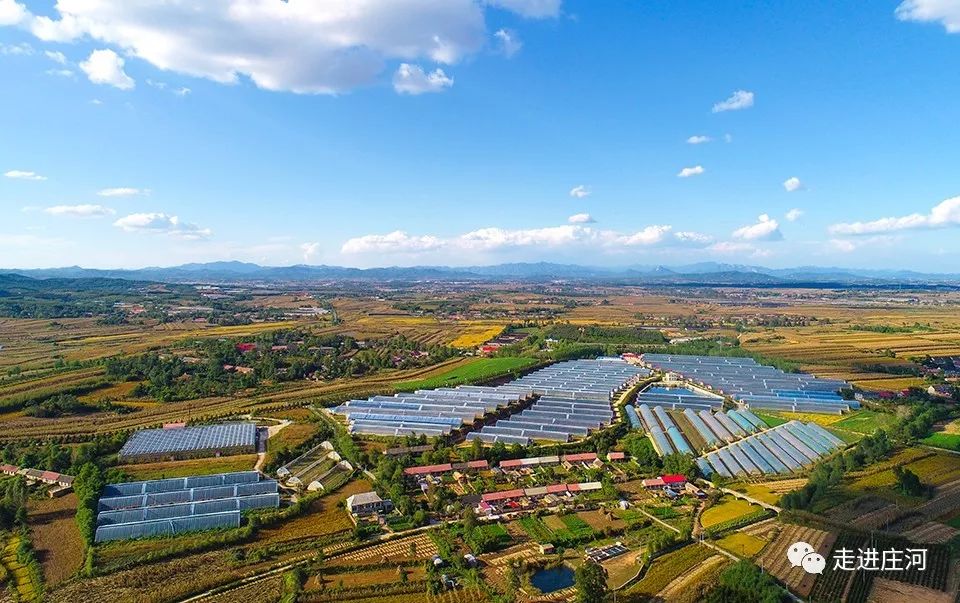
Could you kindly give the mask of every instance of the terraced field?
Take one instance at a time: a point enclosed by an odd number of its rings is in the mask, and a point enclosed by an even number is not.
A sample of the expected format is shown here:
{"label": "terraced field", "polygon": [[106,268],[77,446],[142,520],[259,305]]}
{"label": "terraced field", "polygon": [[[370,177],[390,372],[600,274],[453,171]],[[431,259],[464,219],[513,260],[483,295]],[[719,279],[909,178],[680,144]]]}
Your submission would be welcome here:
{"label": "terraced field", "polygon": [[379,563],[384,561],[397,562],[424,559],[428,559],[438,552],[437,546],[427,533],[423,532],[417,534],[391,540],[383,543],[342,554],[330,559],[329,563],[333,565],[350,565]]}

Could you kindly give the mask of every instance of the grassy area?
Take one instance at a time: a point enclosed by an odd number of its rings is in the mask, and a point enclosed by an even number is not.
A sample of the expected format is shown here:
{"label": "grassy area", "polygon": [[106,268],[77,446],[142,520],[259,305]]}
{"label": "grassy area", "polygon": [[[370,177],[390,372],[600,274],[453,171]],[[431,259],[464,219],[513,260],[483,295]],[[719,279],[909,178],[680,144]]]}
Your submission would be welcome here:
{"label": "grassy area", "polygon": [[765,422],[768,426],[773,427],[783,424],[787,422],[787,420],[779,416],[765,412],[757,411],[752,411],[756,416]]}
{"label": "grassy area", "polygon": [[716,542],[717,545],[739,556],[752,559],[761,551],[766,544],[764,540],[755,536],[741,532],[733,532]]}
{"label": "grassy area", "polygon": [[833,428],[834,427],[824,427],[827,431],[848,444],[856,443],[864,438],[864,434],[857,432]]}
{"label": "grassy area", "polygon": [[719,503],[705,510],[701,516],[701,525],[706,529],[752,514],[762,509],[761,507],[731,496],[724,496]]}
{"label": "grassy area", "polygon": [[882,413],[866,409],[855,412],[836,422],[832,423],[832,427],[838,429],[856,432],[869,435],[874,433],[881,428],[887,430],[891,428],[897,423],[897,419],[895,415],[887,413]]}
{"label": "grassy area", "polygon": [[441,374],[421,380],[402,382],[396,385],[396,389],[406,391],[421,389],[429,389],[475,382],[509,374],[530,367],[536,363],[536,359],[530,358],[503,357],[505,358],[479,358]]}
{"label": "grassy area", "polygon": [[928,445],[955,451],[960,451],[960,434],[953,433],[937,432],[921,440],[923,443]]}
{"label": "grassy area", "polygon": [[135,480],[147,480],[210,474],[226,472],[247,471],[252,470],[258,457],[254,454],[232,456],[149,463],[121,465],[116,467]]}

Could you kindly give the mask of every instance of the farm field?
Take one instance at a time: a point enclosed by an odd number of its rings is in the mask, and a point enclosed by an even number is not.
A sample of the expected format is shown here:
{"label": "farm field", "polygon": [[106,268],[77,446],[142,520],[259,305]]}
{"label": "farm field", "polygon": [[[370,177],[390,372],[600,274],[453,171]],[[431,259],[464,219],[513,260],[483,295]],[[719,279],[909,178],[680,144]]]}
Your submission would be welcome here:
{"label": "farm field", "polygon": [[898,421],[897,417],[892,414],[878,412],[867,409],[862,409],[843,417],[838,421],[832,424],[833,429],[851,431],[867,435],[871,435],[880,429],[889,431]]}
{"label": "farm field", "polygon": [[724,496],[717,504],[708,508],[701,514],[700,521],[704,529],[710,529],[739,519],[750,515],[762,510],[762,508],[740,499],[729,496]]}
{"label": "farm field", "polygon": [[787,549],[794,543],[800,541],[808,543],[819,553],[827,557],[835,540],[835,536],[828,532],[792,524],[783,524],[783,529],[774,541],[765,548],[758,562],[768,571],[801,597],[808,597],[814,586],[817,576],[807,574],[802,567],[793,567],[787,557]]}
{"label": "farm field", "polygon": [[253,469],[257,459],[256,453],[246,455],[240,455],[171,461],[166,461],[138,464],[118,465],[116,468],[132,478],[132,480],[147,480],[210,474],[225,472],[245,471]]}
{"label": "farm field", "polygon": [[872,603],[901,603],[907,601],[914,603],[953,603],[955,599],[952,594],[916,585],[912,585],[882,578],[875,578],[868,600]]}
{"label": "farm field", "polygon": [[503,375],[532,366],[536,361],[531,358],[484,358],[472,359],[446,372],[415,381],[404,381],[396,384],[397,389],[404,390],[428,389],[453,386]]}
{"label": "farm field", "polygon": [[493,326],[478,325],[468,327],[457,337],[450,342],[451,347],[464,348],[475,348],[496,337],[503,331],[504,326]]}
{"label": "farm field", "polygon": [[369,482],[362,480],[354,480],[335,492],[318,498],[307,513],[276,525],[262,529],[258,534],[257,543],[261,545],[303,540],[332,534],[352,529],[353,525],[341,503],[351,495],[372,490]]}
{"label": "farm field", "polygon": [[[904,467],[916,473],[926,483],[934,486],[943,484],[960,478],[960,456],[947,453],[936,452],[922,458],[905,463]],[[858,477],[853,479],[849,486],[853,491],[865,493],[874,493],[882,496],[884,491],[889,490],[896,482],[892,468],[886,469]]]}
{"label": "farm field", "polygon": [[728,485],[729,488],[742,492],[753,498],[769,504],[776,505],[783,494],[797,490],[807,483],[807,478],[798,478],[766,482],[752,483],[740,482]]}
{"label": "farm field", "polygon": [[927,437],[920,440],[923,444],[949,450],[960,451],[960,434],[956,433],[936,432]]}
{"label": "farm field", "polygon": [[0,534],[0,564],[3,568],[3,575],[8,576],[16,596],[16,600],[20,603],[31,603],[42,600],[43,590],[43,585],[38,583],[28,567],[21,564],[17,557],[17,552],[20,542],[21,536],[17,534]]}
{"label": "farm field", "polygon": [[677,577],[697,566],[716,554],[712,549],[696,544],[691,544],[674,551],[670,552],[654,559],[644,575],[640,580],[626,589],[624,594],[653,596],[658,594],[665,588]]}
{"label": "farm field", "polygon": [[61,497],[30,500],[28,507],[28,520],[31,530],[31,539],[35,554],[42,567],[45,583],[49,586],[54,586],[64,581],[78,571],[83,563],[84,545],[75,518],[77,502],[75,494],[70,493]]}
{"label": "farm field", "polygon": [[721,573],[733,563],[726,557],[721,555],[714,555],[673,580],[670,584],[660,591],[659,598],[670,603],[701,603],[703,591],[707,590],[717,582]]}
{"label": "farm field", "polygon": [[761,538],[743,532],[735,531],[716,541],[717,545],[743,558],[752,559],[766,546],[767,542]]}

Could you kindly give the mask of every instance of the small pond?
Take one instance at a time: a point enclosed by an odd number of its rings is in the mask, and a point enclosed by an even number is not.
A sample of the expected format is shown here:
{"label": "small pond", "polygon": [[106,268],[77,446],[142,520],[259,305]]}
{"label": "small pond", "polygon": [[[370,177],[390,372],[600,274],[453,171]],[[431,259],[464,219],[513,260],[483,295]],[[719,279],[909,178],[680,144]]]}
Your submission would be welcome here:
{"label": "small pond", "polygon": [[566,565],[561,565],[547,569],[541,569],[537,571],[532,575],[530,580],[532,585],[545,594],[564,589],[573,586],[575,582],[574,573],[573,569]]}

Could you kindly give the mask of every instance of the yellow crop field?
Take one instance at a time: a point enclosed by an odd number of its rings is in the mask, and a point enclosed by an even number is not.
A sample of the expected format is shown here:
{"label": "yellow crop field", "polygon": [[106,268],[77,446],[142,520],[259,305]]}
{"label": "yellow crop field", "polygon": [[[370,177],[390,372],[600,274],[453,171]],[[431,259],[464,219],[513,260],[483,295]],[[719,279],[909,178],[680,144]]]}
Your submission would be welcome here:
{"label": "yellow crop field", "polygon": [[480,326],[469,327],[455,339],[449,345],[460,348],[472,348],[477,347],[490,340],[498,336],[503,330],[502,326]]}
{"label": "yellow crop field", "polygon": [[743,500],[735,498],[731,496],[726,496],[719,503],[705,510],[701,516],[701,524],[706,530],[711,527],[755,512],[761,509],[760,507]]}
{"label": "yellow crop field", "polygon": [[767,543],[759,537],[741,532],[734,532],[715,542],[717,545],[741,557],[752,559],[762,550]]}

